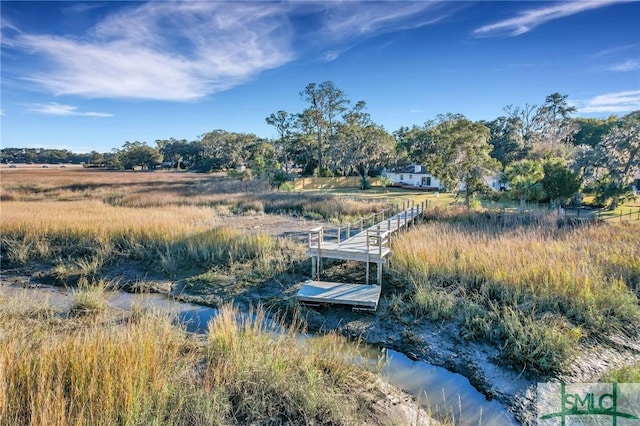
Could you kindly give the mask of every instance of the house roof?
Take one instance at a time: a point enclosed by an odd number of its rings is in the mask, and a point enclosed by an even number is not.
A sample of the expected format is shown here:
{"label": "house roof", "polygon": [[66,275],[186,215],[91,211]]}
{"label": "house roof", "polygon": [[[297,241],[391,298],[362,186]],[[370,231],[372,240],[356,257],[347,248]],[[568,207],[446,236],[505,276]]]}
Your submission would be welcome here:
{"label": "house roof", "polygon": [[390,170],[390,172],[395,173],[399,173],[420,174],[430,174],[427,170],[425,166],[419,165],[409,165],[411,166],[406,166],[395,168]]}

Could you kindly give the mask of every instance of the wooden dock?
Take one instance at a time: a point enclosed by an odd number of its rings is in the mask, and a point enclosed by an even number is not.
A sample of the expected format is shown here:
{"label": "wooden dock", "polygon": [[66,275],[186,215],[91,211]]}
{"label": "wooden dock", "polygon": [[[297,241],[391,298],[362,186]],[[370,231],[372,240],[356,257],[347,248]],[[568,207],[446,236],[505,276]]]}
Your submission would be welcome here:
{"label": "wooden dock", "polygon": [[[424,213],[425,204],[405,203],[393,206],[358,222],[334,229],[319,227],[310,230],[307,253],[312,259],[311,279],[304,283],[297,296],[301,302],[312,304],[346,304],[359,308],[375,310],[379,300],[382,281],[383,265],[387,264],[391,250],[390,246],[392,238],[395,234],[406,228]],[[365,284],[330,283],[321,280],[322,264],[324,258],[358,261],[366,264]],[[369,285],[369,266],[372,262],[377,265],[377,285]]]}
{"label": "wooden dock", "polygon": [[307,280],[297,294],[298,300],[304,303],[311,304],[339,304],[350,305],[357,309],[376,311],[381,291],[381,286],[375,285],[364,285]]}

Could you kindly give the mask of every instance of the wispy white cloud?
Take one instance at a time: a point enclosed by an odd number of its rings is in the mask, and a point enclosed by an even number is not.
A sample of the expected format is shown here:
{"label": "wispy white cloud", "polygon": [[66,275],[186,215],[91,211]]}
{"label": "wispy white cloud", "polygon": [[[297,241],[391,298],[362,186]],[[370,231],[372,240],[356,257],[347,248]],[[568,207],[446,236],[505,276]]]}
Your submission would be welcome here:
{"label": "wispy white cloud", "polygon": [[326,9],[324,14],[323,31],[326,37],[339,40],[367,34],[417,28],[439,22],[448,16],[452,10],[449,3],[438,1],[396,2],[372,2],[364,4],[360,2],[325,2]]}
{"label": "wispy white cloud", "polygon": [[73,2],[67,6],[63,9],[67,14],[71,14],[76,15],[85,13],[93,10],[98,9],[104,6],[104,3],[96,1],[94,2]]}
{"label": "wispy white cloud", "polygon": [[44,58],[49,66],[42,71],[30,73],[25,79],[37,83],[57,95],[79,95],[87,97],[127,98],[186,101],[200,98],[243,82],[263,70],[280,66],[292,58],[287,23],[283,18],[282,10],[287,4],[231,2],[152,2],[134,7],[124,6],[101,22],[85,35],[73,37],[33,34],[21,34],[6,42]]}
{"label": "wispy white cloud", "polygon": [[583,1],[576,1],[562,2],[554,5],[525,10],[515,17],[507,19],[491,24],[480,27],[473,31],[474,36],[506,36],[511,37],[521,35],[530,31],[544,23],[590,10],[597,9],[630,0],[585,0]]}
{"label": "wispy white cloud", "polygon": [[640,90],[632,90],[628,91],[602,94],[594,97],[585,101],[577,102],[578,105],[582,105],[577,109],[582,113],[614,113],[634,111],[640,109]]}
{"label": "wispy white cloud", "polygon": [[350,45],[339,49],[328,50],[323,53],[322,57],[324,61],[329,62],[333,61],[337,59],[352,48],[353,46],[354,45]]}
{"label": "wispy white cloud", "polygon": [[[276,68],[300,56],[310,47],[325,61],[334,60],[360,41],[374,34],[418,27],[437,22],[447,15],[446,9],[455,9],[450,2],[431,1],[423,2],[373,2],[365,4],[358,2],[217,2],[158,1],[143,3],[112,3],[113,11],[84,34],[65,36],[46,34],[29,34],[16,31],[2,39],[3,46],[28,52],[43,61],[40,70],[27,72],[25,78],[56,95],[74,95],[96,98],[123,98],[180,101],[196,100],[243,83],[265,70]],[[84,13],[86,7],[67,8],[70,13]],[[302,26],[293,20],[302,16],[308,25]]]}
{"label": "wispy white cloud", "polygon": [[623,72],[633,71],[640,70],[640,61],[634,59],[630,59],[623,62],[610,66],[609,69],[610,71]]}
{"label": "wispy white cloud", "polygon": [[[332,61],[353,47],[354,41],[361,40],[374,35],[418,28],[439,23],[466,5],[448,1],[418,1],[414,2],[382,1],[376,1],[364,3],[357,1],[330,1],[321,4],[323,9],[319,14],[322,18],[319,28],[307,38],[321,40],[321,43],[331,43],[331,49],[326,50],[322,58],[327,61]],[[350,44],[344,47],[345,42]]]}
{"label": "wispy white cloud", "polygon": [[28,109],[30,111],[43,114],[61,116],[75,116],[98,117],[112,117],[114,114],[98,112],[88,112],[78,111],[77,107],[68,105],[52,102],[45,104],[31,104]]}
{"label": "wispy white cloud", "polygon": [[630,50],[637,50],[638,44],[624,44],[626,45],[616,46],[601,50],[593,54],[594,57],[605,57],[612,56],[627,52]]}

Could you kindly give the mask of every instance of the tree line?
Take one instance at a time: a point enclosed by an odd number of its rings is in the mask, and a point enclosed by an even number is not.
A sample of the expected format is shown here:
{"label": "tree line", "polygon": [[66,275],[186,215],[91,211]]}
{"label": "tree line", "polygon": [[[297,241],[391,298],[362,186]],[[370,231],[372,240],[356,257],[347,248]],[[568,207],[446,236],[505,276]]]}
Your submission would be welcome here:
{"label": "tree line", "polygon": [[359,175],[365,187],[368,176],[377,175],[384,168],[402,167],[411,164],[422,164],[450,191],[463,184],[466,204],[477,194],[488,191],[484,177],[502,173],[502,179],[522,206],[528,201],[548,199],[559,205],[579,196],[581,189],[596,194],[596,203],[614,206],[633,196],[632,185],[640,172],[640,110],[621,117],[611,116],[607,119],[575,118],[576,108],[568,103],[566,94],[552,93],[541,105],[505,106],[503,115],[491,121],[473,121],[460,114],[440,115],[424,124],[401,128],[391,133],[372,119],[363,100],[353,103],[332,81],[310,83],[299,94],[307,107],[298,112],[277,111],[264,118],[273,127],[278,137],[266,140],[253,134],[213,130],[192,141],[171,139],[155,140],[155,147],[140,141],[128,142],[108,153],[73,154],[64,150],[38,150],[34,150],[2,149],[2,162],[21,160],[63,162],[82,160],[88,164],[120,169],[167,167],[202,172],[225,170],[240,177],[269,179],[277,187],[293,174],[323,176]]}

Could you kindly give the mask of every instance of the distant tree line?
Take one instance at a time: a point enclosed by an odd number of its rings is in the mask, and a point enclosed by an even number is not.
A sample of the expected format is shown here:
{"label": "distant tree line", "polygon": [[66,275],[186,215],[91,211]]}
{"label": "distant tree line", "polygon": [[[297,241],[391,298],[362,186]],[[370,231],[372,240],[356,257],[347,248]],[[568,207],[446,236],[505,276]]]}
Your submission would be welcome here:
{"label": "distant tree line", "polygon": [[0,150],[0,162],[5,163],[16,163],[57,164],[57,163],[66,164],[74,163],[76,164],[89,162],[91,158],[91,154],[82,154],[74,153],[65,149],[26,148],[4,148]]}
{"label": "distant tree line", "polygon": [[356,175],[361,176],[363,188],[368,185],[367,177],[379,174],[382,169],[422,163],[449,191],[463,186],[467,206],[475,194],[488,191],[485,176],[500,174],[511,195],[523,205],[528,201],[548,200],[559,206],[580,199],[580,194],[585,191],[596,194],[596,203],[613,207],[634,195],[632,186],[640,173],[640,110],[621,117],[612,116],[606,119],[574,118],[576,108],[567,103],[567,96],[556,93],[547,96],[543,105],[505,106],[503,115],[491,121],[472,121],[460,114],[440,115],[424,124],[401,128],[392,133],[373,121],[363,100],[353,103],[332,81],[310,83],[299,94],[307,106],[300,112],[276,111],[264,119],[276,130],[277,138],[265,139],[252,134],[213,130],[192,141],[173,139],[155,140],[155,147],[140,141],[128,142],[108,153],[75,154],[65,150],[6,148],[1,151],[1,162],[75,163],[126,170],[136,168],[153,169],[162,167],[200,172],[227,171],[238,177],[267,179],[277,186],[293,175],[337,176]]}

